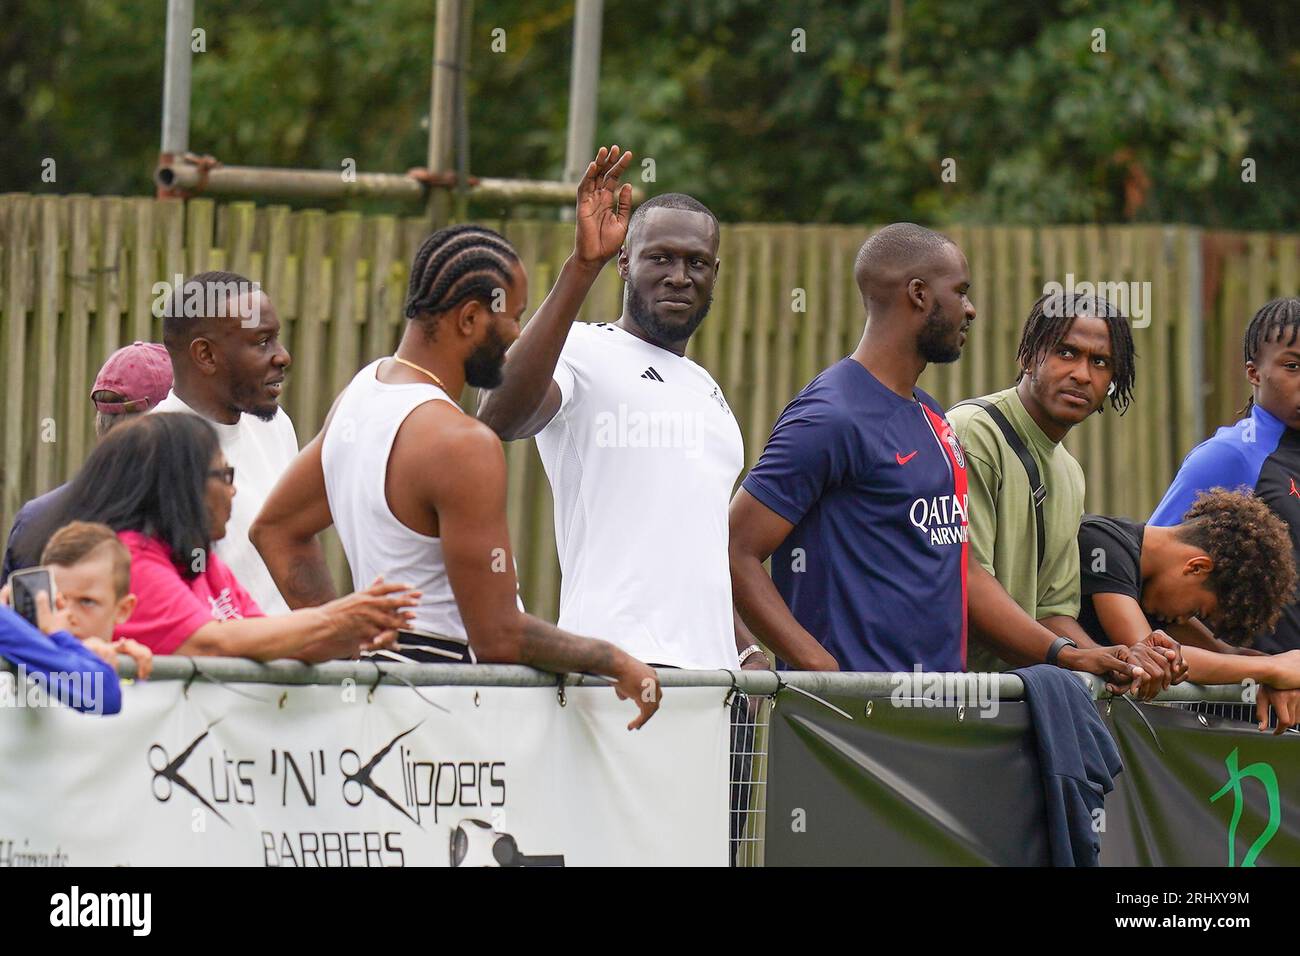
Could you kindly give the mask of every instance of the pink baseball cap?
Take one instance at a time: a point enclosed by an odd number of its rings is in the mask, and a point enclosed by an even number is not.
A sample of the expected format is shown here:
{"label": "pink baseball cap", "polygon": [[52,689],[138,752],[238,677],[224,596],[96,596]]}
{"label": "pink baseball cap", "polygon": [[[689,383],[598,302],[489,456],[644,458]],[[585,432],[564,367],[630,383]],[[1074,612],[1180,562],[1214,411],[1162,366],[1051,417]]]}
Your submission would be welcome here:
{"label": "pink baseball cap", "polygon": [[[136,341],[131,345],[120,348],[110,356],[99,371],[92,388],[92,399],[98,411],[109,414],[147,411],[162,402],[172,388],[173,372],[170,358],[163,344]],[[123,396],[123,402],[97,401],[93,395],[102,390],[115,392]]]}

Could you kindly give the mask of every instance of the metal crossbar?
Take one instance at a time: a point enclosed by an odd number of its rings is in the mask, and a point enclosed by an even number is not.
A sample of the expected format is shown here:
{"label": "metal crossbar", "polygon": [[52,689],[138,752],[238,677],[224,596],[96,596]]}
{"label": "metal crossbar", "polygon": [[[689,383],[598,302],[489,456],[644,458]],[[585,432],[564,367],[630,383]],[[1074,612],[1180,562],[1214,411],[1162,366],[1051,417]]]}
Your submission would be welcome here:
{"label": "metal crossbar", "polygon": [[[771,718],[776,696],[783,688],[792,688],[814,696],[839,696],[859,699],[888,698],[901,681],[913,681],[918,674],[794,672],[750,671],[705,671],[666,669],[657,671],[663,687],[716,687],[730,690],[729,831],[729,864],[736,867],[763,866]],[[606,685],[608,680],[590,675],[556,675],[517,665],[410,664],[339,661],[311,666],[290,660],[261,663],[244,659],[172,657],[155,657],[151,681],[203,679],[223,684],[327,685],[353,681],[360,685],[553,687]],[[1158,696],[1154,702],[1212,718],[1255,723],[1255,704],[1242,702],[1241,685],[1202,686],[1183,683]],[[1004,701],[1024,699],[1023,681],[1011,673],[949,675],[943,686],[962,688],[962,682],[981,681],[983,689]],[[1108,697],[1103,680],[1090,675],[1076,674],[1094,700]],[[121,656],[118,669],[123,678],[135,677],[134,661]],[[8,662],[0,658],[0,670],[14,670]],[[1270,711],[1270,724],[1276,726],[1276,718]]]}

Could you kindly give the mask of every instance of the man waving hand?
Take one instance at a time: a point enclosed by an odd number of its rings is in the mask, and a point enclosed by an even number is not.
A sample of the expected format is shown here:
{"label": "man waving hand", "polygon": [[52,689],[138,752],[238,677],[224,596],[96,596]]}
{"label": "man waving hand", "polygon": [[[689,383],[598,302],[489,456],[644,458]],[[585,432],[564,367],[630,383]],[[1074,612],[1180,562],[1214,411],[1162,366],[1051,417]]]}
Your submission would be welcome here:
{"label": "man waving hand", "polygon": [[[546,302],[508,353],[503,384],[485,397],[478,416],[506,440],[534,436],[554,494],[556,535],[562,572],[560,627],[602,634],[630,654],[659,665],[715,669],[765,665],[761,652],[734,622],[727,554],[727,506],[744,458],[741,433],[719,387],[707,371],[685,356],[688,341],[709,311],[718,270],[719,224],[710,210],[692,197],[677,193],[653,197],[628,217],[631,187],[614,185],[631,158],[613,148],[614,169],[580,198],[574,251]],[[617,270],[626,283],[622,315],[611,323],[576,324],[572,321],[603,264],[617,253]]]}

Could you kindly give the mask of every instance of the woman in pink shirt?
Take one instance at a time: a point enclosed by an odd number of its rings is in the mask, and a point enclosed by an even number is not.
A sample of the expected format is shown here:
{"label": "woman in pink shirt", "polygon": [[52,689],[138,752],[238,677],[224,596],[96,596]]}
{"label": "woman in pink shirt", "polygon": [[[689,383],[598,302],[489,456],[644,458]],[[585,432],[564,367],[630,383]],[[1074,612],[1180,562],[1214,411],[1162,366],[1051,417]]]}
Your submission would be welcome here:
{"label": "woman in pink shirt", "polygon": [[392,644],[396,630],[403,627],[419,595],[400,585],[382,583],[320,606],[267,617],[211,548],[224,536],[236,490],[234,469],[225,462],[214,426],[196,415],[157,412],[110,432],[91,453],[45,530],[44,538],[71,520],[100,521],[114,529],[131,553],[131,590],[139,600],[135,611],[116,636],[135,639],[159,654],[240,656],[261,660],[293,658],[311,662],[353,657],[362,651]]}

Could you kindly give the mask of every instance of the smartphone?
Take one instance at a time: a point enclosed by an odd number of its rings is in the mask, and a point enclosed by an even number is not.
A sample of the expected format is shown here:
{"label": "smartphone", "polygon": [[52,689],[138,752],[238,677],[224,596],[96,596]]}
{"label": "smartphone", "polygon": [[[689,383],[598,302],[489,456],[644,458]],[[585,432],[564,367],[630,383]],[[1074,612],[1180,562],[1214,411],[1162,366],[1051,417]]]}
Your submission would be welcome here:
{"label": "smartphone", "polygon": [[53,577],[48,568],[39,566],[12,573],[9,580],[13,610],[34,626],[38,626],[36,607],[36,595],[43,591],[48,595],[51,609],[56,606],[56,595]]}

